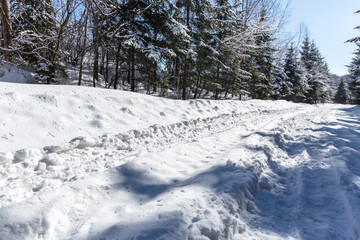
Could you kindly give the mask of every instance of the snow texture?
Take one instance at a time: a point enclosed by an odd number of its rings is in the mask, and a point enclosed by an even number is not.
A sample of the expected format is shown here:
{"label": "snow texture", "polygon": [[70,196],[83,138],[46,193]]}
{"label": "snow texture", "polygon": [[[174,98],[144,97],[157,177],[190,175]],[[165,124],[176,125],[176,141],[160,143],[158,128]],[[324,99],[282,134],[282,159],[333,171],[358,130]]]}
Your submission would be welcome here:
{"label": "snow texture", "polygon": [[0,239],[233,239],[360,239],[360,132],[360,107],[349,105],[316,105],[296,104],[283,101],[219,101],[199,100],[177,101],[126,92],[69,86],[24,85],[0,83],[0,198]]}
{"label": "snow texture", "polygon": [[28,72],[24,70],[20,69],[15,65],[11,63],[2,61],[0,61],[0,82],[4,82],[23,83],[33,83],[33,79],[32,75]]}

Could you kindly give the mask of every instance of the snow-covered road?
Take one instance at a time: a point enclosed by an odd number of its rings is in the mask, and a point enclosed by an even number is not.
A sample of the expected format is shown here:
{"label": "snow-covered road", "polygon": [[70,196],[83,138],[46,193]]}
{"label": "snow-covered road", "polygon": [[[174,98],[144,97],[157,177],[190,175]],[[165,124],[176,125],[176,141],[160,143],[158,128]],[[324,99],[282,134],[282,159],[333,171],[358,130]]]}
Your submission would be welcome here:
{"label": "snow-covered road", "polygon": [[[3,146],[10,146],[12,151],[0,153],[0,239],[205,239],[360,239],[360,108],[354,106],[293,104],[280,101],[276,102],[254,101],[247,102],[229,101],[194,101],[182,102],[128,94],[122,100],[100,91],[101,97],[95,102],[84,102],[83,111],[98,109],[103,116],[111,116],[99,99],[108,98],[103,104],[115,105],[121,114],[117,116],[112,108],[108,109],[129,128],[120,127],[119,131],[109,128],[113,133],[101,135],[97,127],[69,142],[45,147],[43,138],[24,149],[16,151],[16,136],[27,136],[26,129],[3,132]],[[90,116],[88,112],[78,112],[67,107],[61,108],[64,100],[73,101],[72,96],[52,96],[46,88],[47,93],[32,94],[4,92],[0,99],[11,101],[14,97],[18,99],[42,101],[47,105],[37,104],[43,110],[49,104],[57,105],[57,113],[61,109],[60,117],[49,110],[48,123],[58,128],[63,127],[56,119],[65,116],[72,120],[77,115]],[[14,113],[3,107],[0,112],[9,114],[8,118],[0,118],[4,126],[13,124],[6,119],[12,119]],[[21,112],[22,107],[15,107],[15,111]],[[55,131],[51,134],[56,136],[62,131]],[[78,98],[82,100],[83,94],[78,92]],[[131,104],[135,99],[142,104]],[[29,115],[24,115],[20,120],[24,121]],[[41,125],[31,127],[41,130]],[[70,135],[58,135],[63,139]],[[78,118],[75,123],[85,120]],[[14,140],[9,142],[11,134]]]}

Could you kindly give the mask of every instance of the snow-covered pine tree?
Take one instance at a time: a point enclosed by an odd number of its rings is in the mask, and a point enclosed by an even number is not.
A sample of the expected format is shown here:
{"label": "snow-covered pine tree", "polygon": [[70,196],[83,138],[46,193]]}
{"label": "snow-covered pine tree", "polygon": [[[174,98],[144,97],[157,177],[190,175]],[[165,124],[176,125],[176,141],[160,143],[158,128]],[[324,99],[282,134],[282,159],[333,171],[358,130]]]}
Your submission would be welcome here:
{"label": "snow-covered pine tree", "polygon": [[185,55],[187,52],[180,47],[172,43],[180,39],[183,41],[188,38],[187,29],[174,18],[174,5],[170,0],[166,1],[144,0],[129,0],[120,2],[114,0],[108,5],[112,10],[110,15],[107,20],[104,29],[108,39],[112,41],[122,53],[121,57],[126,65],[127,72],[126,76],[130,83],[131,87],[131,91],[135,91],[136,87],[136,78],[144,72],[139,69],[145,65],[151,65],[152,73],[156,74],[157,68],[168,65],[159,64],[165,62],[169,59],[176,56],[176,52],[182,51]]}
{"label": "snow-covered pine tree", "polygon": [[14,0],[11,5],[14,18],[13,25],[16,48],[20,56],[25,60],[36,66],[36,71],[37,73],[36,80],[41,83],[50,83],[55,81],[55,77],[52,69],[54,66],[51,60],[52,51],[55,49],[55,28],[56,26],[55,11],[51,0]]}
{"label": "snow-covered pine tree", "polygon": [[310,72],[309,70],[310,78],[308,80],[308,84],[309,88],[308,93],[309,93],[308,98],[309,103],[317,103],[321,102],[323,103],[330,99],[330,86],[329,88],[330,75],[329,70],[327,64],[324,60],[320,53],[320,52],[314,42],[312,42],[310,51],[312,60],[312,66]]}
{"label": "snow-covered pine tree", "polygon": [[[356,43],[360,42],[360,36],[356,37],[355,37],[347,41],[348,42],[352,42]],[[357,26],[354,28],[360,30],[360,25],[358,26]],[[356,14],[360,14],[360,10],[359,10],[354,13]]]}
{"label": "snow-covered pine tree", "polygon": [[350,76],[351,80],[350,87],[352,94],[353,100],[356,104],[360,104],[360,42],[358,42],[357,44],[356,42],[357,48],[353,54],[354,55],[351,62],[348,67],[348,69]]}
{"label": "snow-covered pine tree", "polygon": [[284,69],[284,73],[286,74],[288,82],[289,90],[290,88],[289,95],[284,99],[290,100],[296,102],[302,102],[304,98],[304,85],[303,72],[300,65],[299,61],[298,61],[296,49],[294,47],[292,43],[288,49],[285,60]]}
{"label": "snow-covered pine tree", "polygon": [[[352,80],[349,86],[353,96],[352,95],[353,100],[356,104],[360,104],[360,36],[351,39],[346,42],[351,42],[356,43],[357,47],[357,48],[354,53],[354,57],[353,57],[351,62],[348,67],[348,70],[350,74],[350,77]],[[360,26],[358,26],[354,28],[360,30]],[[360,10],[354,13],[360,13]]]}
{"label": "snow-covered pine tree", "polygon": [[295,52],[292,43],[288,49],[282,68],[278,70],[278,74],[275,75],[273,85],[273,89],[272,98],[275,99],[280,99],[291,100],[291,96],[293,95],[293,85],[291,79],[292,79],[294,74],[293,73],[296,59]]}
{"label": "snow-covered pine tree", "polygon": [[[199,0],[176,0],[175,2],[178,9],[177,16],[181,23],[186,26],[186,27],[190,33],[191,38],[185,41],[185,50],[192,53],[191,44],[193,38],[192,29],[190,28],[194,25],[191,22],[192,19],[195,19],[196,14],[196,6],[198,6],[197,1]],[[182,92],[181,97],[183,100],[187,99],[187,90],[189,85],[191,85],[189,70],[191,62],[194,59],[191,53],[190,56],[186,55],[183,55],[180,61],[183,64],[179,64],[178,68],[179,67],[183,69],[183,73],[181,78],[182,80]],[[180,70],[179,72],[179,78],[180,76]]]}
{"label": "snow-covered pine tree", "polygon": [[214,77],[214,73],[216,72],[216,64],[218,59],[219,53],[216,49],[217,45],[215,30],[217,26],[214,22],[214,5],[207,1],[203,1],[198,5],[199,1],[193,10],[193,12],[197,17],[192,20],[191,35],[192,49],[196,55],[192,60],[194,65],[193,70],[193,79],[194,77],[193,86],[193,98],[200,97],[205,89],[209,89],[216,86],[212,85]]}
{"label": "snow-covered pine tree", "polygon": [[310,72],[312,68],[312,64],[314,60],[312,55],[311,54],[311,43],[308,35],[306,35],[302,43],[300,50],[300,58],[301,66],[304,71],[303,70],[304,86],[304,92],[305,96],[304,101],[307,102],[309,101],[307,99],[309,94],[308,91],[310,90],[309,83],[311,76]]}
{"label": "snow-covered pine tree", "polygon": [[334,101],[337,103],[339,103],[343,104],[348,103],[348,95],[345,84],[342,78],[341,81],[337,89],[336,93],[334,97]]}
{"label": "snow-covered pine tree", "polygon": [[300,59],[303,66],[308,73],[311,70],[313,61],[314,61],[313,57],[311,53],[311,43],[310,39],[308,35],[306,35],[302,43],[300,53]]}
{"label": "snow-covered pine tree", "polygon": [[[270,29],[259,34],[255,38],[255,46],[254,50],[251,54],[252,62],[250,71],[252,74],[250,85],[250,94],[252,98],[261,99],[269,99],[273,91],[274,73],[273,75],[274,65],[274,60],[273,55],[275,51],[274,47],[272,46],[273,36]],[[260,24],[266,24],[268,16],[267,11],[264,7],[260,11]]]}
{"label": "snow-covered pine tree", "polygon": [[215,95],[215,99],[218,99],[220,97],[220,93],[224,91],[224,97],[226,98],[230,90],[234,90],[241,80],[239,77],[238,70],[239,62],[232,50],[228,48],[224,42],[224,40],[230,36],[234,35],[237,27],[236,16],[235,12],[233,11],[234,7],[228,0],[216,0],[213,9],[214,7],[213,13],[214,12],[213,20],[215,28],[214,35],[214,47],[217,54],[215,56],[215,70],[214,75]]}
{"label": "snow-covered pine tree", "polygon": [[288,100],[291,98],[290,97],[292,86],[289,80],[289,78],[281,68],[277,68],[277,74],[274,75],[273,80],[273,92],[271,98],[275,100],[282,99]]}
{"label": "snow-covered pine tree", "polygon": [[301,47],[301,62],[305,71],[304,74],[305,97],[305,101],[309,103],[315,103],[324,102],[330,99],[329,92],[330,94],[329,79],[330,79],[328,66],[327,65],[314,42],[310,42],[309,38],[310,37],[306,36]]}

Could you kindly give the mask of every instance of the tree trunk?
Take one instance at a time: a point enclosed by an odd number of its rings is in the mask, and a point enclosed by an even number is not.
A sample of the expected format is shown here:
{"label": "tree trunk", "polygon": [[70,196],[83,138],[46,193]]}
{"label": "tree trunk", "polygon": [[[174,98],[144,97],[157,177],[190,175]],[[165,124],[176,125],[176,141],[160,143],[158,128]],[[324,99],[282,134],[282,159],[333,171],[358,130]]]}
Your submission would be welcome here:
{"label": "tree trunk", "polygon": [[101,45],[101,62],[99,70],[99,73],[102,75],[104,75],[105,66],[106,50],[103,45],[102,47]]}
{"label": "tree trunk", "polygon": [[[189,62],[188,64],[189,59],[187,57],[185,60],[184,72],[183,81],[183,86],[182,99],[185,100],[186,100],[186,94],[187,84],[188,72]],[[190,6],[187,6],[186,11],[186,25],[189,29],[190,23]],[[186,45],[186,49],[190,48],[189,47],[189,43],[187,41]]]}
{"label": "tree trunk", "polygon": [[109,51],[110,50],[106,49],[106,64],[105,75],[105,79],[106,85],[108,85],[109,73]]}
{"label": "tree trunk", "polygon": [[[130,84],[131,74],[131,64],[130,53],[128,54],[127,65],[127,75],[126,80],[127,84]],[[125,78],[123,81],[123,85],[125,85]]]}
{"label": "tree trunk", "polygon": [[[53,66],[52,69],[52,73],[55,74],[56,70],[56,60],[60,47],[60,45],[62,41],[65,28],[67,26],[71,16],[74,10],[72,9],[71,8],[71,4],[74,2],[72,1],[67,1],[66,4],[66,17],[65,17],[63,22],[60,25],[60,26],[57,38],[55,45],[55,47],[52,52],[51,55],[50,59]],[[49,4],[51,4],[50,2]]]}
{"label": "tree trunk", "polygon": [[92,12],[93,10],[93,25],[94,23],[93,30],[93,35],[94,51],[94,55],[93,74],[93,87],[96,87],[96,81],[98,81],[99,77],[99,51],[100,39],[99,34],[98,13],[93,6]]}
{"label": "tree trunk", "polygon": [[114,85],[114,89],[117,89],[118,81],[118,73],[119,69],[120,57],[120,53],[121,45],[119,42],[116,56],[116,63],[115,74]]}
{"label": "tree trunk", "polygon": [[131,91],[134,92],[135,92],[135,51],[133,48],[131,51]]}
{"label": "tree trunk", "polygon": [[[220,69],[218,65],[216,75],[216,82],[218,85],[219,81]],[[219,90],[218,86],[216,86],[215,93],[215,100],[218,100],[219,98]]]}
{"label": "tree trunk", "polygon": [[174,68],[175,73],[174,73],[176,84],[176,93],[179,94],[180,94],[180,89],[181,73],[181,63],[179,57],[176,58],[175,66],[175,70]]}
{"label": "tree trunk", "polygon": [[5,60],[9,62],[13,62],[13,52],[9,50],[12,46],[12,42],[13,38],[12,33],[12,25],[10,12],[9,1],[7,0],[0,0],[0,10],[2,26],[2,33],[4,41],[3,40],[3,45],[6,50],[4,52]]}
{"label": "tree trunk", "polygon": [[198,77],[197,81],[196,86],[194,97],[195,100],[197,98],[198,90],[200,86],[200,81],[201,75],[202,74],[198,73]]}
{"label": "tree trunk", "polygon": [[84,31],[85,31],[83,44],[82,49],[81,57],[80,61],[79,78],[78,85],[80,86],[82,83],[82,78],[83,62],[86,50],[87,33],[88,21],[88,9],[85,9],[84,14],[86,14],[85,20],[85,24]]}

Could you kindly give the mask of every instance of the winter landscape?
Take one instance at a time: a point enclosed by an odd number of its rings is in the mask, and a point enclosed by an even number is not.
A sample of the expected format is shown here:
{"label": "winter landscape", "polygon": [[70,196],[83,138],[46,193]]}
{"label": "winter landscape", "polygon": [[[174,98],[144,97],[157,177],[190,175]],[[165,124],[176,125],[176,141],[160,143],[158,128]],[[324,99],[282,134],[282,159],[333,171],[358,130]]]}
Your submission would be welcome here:
{"label": "winter landscape", "polygon": [[[244,239],[267,240],[287,239],[306,240],[360,240],[360,94],[360,37],[343,40],[357,47],[350,61],[346,63],[347,74],[334,74],[310,33],[306,30],[291,34],[284,30],[290,2],[278,0],[121,0],[13,0],[0,0],[1,45],[0,52],[0,240],[88,240],[240,240]],[[360,16],[356,5],[350,14]],[[358,23],[345,27],[359,29]]]}
{"label": "winter landscape", "polygon": [[47,86],[0,83],[0,133],[0,176],[0,235],[2,239],[360,239],[360,151],[359,146],[360,108],[353,105],[320,104],[312,105],[279,101],[226,101],[190,100],[185,102],[120,91],[68,86]]}

